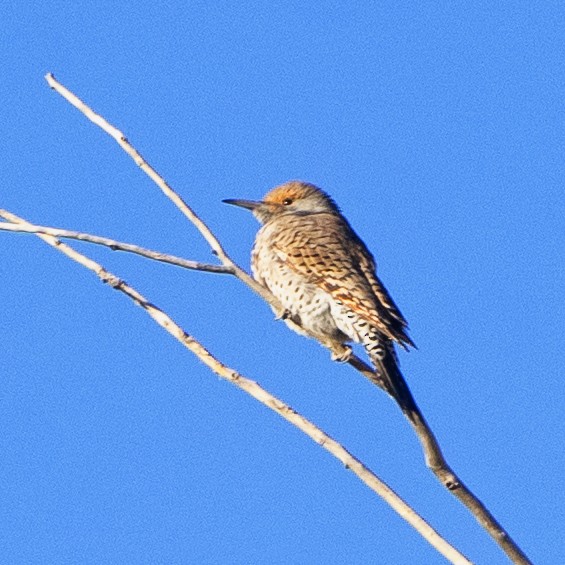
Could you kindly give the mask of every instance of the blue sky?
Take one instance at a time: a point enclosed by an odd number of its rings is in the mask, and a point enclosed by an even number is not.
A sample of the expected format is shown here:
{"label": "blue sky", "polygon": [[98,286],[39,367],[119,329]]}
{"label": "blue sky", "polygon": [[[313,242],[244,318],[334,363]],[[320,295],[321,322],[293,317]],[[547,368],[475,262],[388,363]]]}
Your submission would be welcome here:
{"label": "blue sky", "polygon": [[[563,263],[564,209],[564,7],[557,3],[493,2],[369,3],[357,8],[346,2],[142,2],[24,3],[0,6],[3,55],[0,206],[37,223],[91,232],[203,261],[213,260],[206,244],[115,143],[48,88],[42,76],[49,71],[118,127],[209,224],[238,262],[246,266],[257,224],[250,214],[221,204],[222,198],[258,198],[273,186],[295,177],[314,182],[331,193],[376,257],[380,275],[408,319],[418,351],[400,354],[403,370],[451,465],[536,563],[565,563],[561,532],[564,522]],[[30,236],[0,233],[0,296],[2,324],[0,563],[217,563],[438,564],[445,561],[379,499],[321,449],[274,414],[211,373],[121,295],[100,284],[94,276]],[[416,437],[390,400],[349,368],[331,363],[325,349],[288,331],[248,289],[228,277],[189,272],[86,245],[78,245],[162,307],[216,355],[311,418],[372,468],[448,539],[476,563],[503,564],[507,559],[464,508],[438,484],[425,466]]]}

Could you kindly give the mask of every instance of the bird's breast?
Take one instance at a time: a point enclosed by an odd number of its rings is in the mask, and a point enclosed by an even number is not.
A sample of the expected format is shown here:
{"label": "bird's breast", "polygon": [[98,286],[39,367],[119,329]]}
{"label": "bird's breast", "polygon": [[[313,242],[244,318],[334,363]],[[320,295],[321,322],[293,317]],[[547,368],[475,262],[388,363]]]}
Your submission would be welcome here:
{"label": "bird's breast", "polygon": [[272,245],[269,238],[261,237],[259,233],[252,252],[252,269],[255,279],[266,286],[281,303],[292,315],[300,320],[303,332],[294,325],[289,326],[296,331],[312,336],[334,336],[338,330],[332,315],[332,299],[330,295],[318,286],[309,281],[306,276],[292,269],[285,260],[285,253],[276,246]]}

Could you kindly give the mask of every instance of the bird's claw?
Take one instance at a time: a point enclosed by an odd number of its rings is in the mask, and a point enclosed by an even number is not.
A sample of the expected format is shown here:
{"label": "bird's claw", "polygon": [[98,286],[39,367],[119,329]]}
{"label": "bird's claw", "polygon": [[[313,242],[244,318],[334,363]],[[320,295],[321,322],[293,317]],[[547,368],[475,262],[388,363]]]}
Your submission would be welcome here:
{"label": "bird's claw", "polygon": [[334,348],[331,351],[331,360],[337,362],[344,363],[348,362],[352,355],[352,347],[344,345],[338,350]]}
{"label": "bird's claw", "polygon": [[286,309],[282,309],[282,310],[277,311],[275,317],[275,321],[282,320],[286,320],[290,318],[291,314],[290,310]]}

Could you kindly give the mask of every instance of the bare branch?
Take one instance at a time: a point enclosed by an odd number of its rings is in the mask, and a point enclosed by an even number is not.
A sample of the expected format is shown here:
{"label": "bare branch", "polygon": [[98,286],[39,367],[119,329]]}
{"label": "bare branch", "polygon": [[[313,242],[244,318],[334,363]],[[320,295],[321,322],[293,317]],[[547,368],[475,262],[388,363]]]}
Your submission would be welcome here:
{"label": "bare branch", "polygon": [[[420,441],[425,454],[426,463],[441,483],[464,504],[514,563],[522,565],[532,564],[528,558],[478,498],[469,490],[448,465],[434,435],[414,400],[414,410],[410,413],[403,411],[414,429]],[[286,314],[282,306],[269,291],[250,277],[245,271],[235,264],[223,249],[218,240],[204,223],[142,157],[121,132],[92,110],[82,101],[57,81],[52,74],[47,74],[46,79],[50,86],[77,108],[88,118],[114,138],[118,143],[150,177],[196,227],[225,266],[233,267],[235,276],[247,285],[269,303],[279,318]],[[356,356],[351,356],[348,362],[372,382],[383,388],[381,381],[368,366]]]}
{"label": "bare branch", "polygon": [[[122,251],[137,254],[147,258],[188,269],[223,274],[234,274],[233,270],[230,266],[216,265],[189,260],[155,251],[131,244],[86,233],[67,230],[31,224],[7,223],[0,223],[0,230],[26,233],[50,235],[54,237],[79,240],[107,247],[114,251]],[[11,222],[15,222],[15,216],[7,211],[0,209],[0,216]]]}
{"label": "bare branch", "polygon": [[89,107],[73,93],[56,80],[53,74],[48,73],[45,77],[50,87],[56,91],[94,123],[114,139],[120,146],[134,161],[155,183],[161,190],[199,231],[210,246],[213,252],[224,265],[233,269],[235,275],[272,306],[281,315],[284,310],[280,304],[263,286],[259,284],[234,262],[225,251],[218,240],[207,226],[188,205],[177,192],[172,189],[168,184],[128,141],[124,134]]}
{"label": "bare branch", "polygon": [[[59,251],[96,274],[101,281],[118,290],[144,309],[149,316],[191,352],[215,373],[244,391],[295,426],[339,460],[372,490],[387,502],[394,510],[429,542],[432,546],[452,563],[459,565],[471,565],[470,561],[445,540],[419,515],[386,484],[334,439],[282,401],[261,387],[258,383],[247,378],[219,361],[199,342],[183,330],[173,319],[124,281],[97,263],[51,235],[40,232],[35,232],[38,237]],[[2,211],[2,217],[9,216],[11,221],[17,223],[23,228],[36,228],[24,220],[10,213]]]}

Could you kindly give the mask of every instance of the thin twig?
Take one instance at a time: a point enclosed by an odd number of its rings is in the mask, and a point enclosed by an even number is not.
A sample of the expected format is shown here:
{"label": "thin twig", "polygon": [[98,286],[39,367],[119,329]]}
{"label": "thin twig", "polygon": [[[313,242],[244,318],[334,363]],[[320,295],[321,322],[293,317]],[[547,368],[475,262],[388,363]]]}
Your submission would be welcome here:
{"label": "thin twig", "polygon": [[[529,559],[479,499],[469,490],[448,465],[433,433],[420,410],[414,401],[415,410],[414,414],[406,414],[421,443],[428,466],[443,485],[468,507],[477,520],[499,545],[513,562],[520,565],[531,565]],[[279,317],[284,313],[282,306],[267,289],[258,284],[242,269],[235,264],[223,249],[218,240],[204,223],[186,204],[182,199],[142,157],[121,132],[114,127],[56,80],[51,73],[45,76],[49,85],[92,121],[115,139],[118,143],[150,177],[196,227],[224,265],[233,267],[235,275],[270,304]],[[353,355],[348,362],[366,377],[382,388],[382,384],[366,364]]]}
{"label": "thin twig", "polygon": [[222,264],[233,269],[235,276],[244,282],[253,290],[266,301],[281,315],[283,311],[282,305],[261,285],[251,277],[230,258],[218,240],[207,226],[197,215],[175,190],[171,188],[168,184],[129,142],[123,133],[104,119],[101,115],[97,114],[73,93],[55,79],[53,73],[48,73],[45,77],[50,87],[56,91],[71,104],[80,111],[90,120],[114,139],[120,146],[150,178],[200,232]]}
{"label": "thin twig", "polygon": [[[222,265],[215,265],[194,261],[155,251],[135,245],[82,232],[73,231],[31,224],[8,223],[0,223],[0,230],[7,231],[49,235],[59,238],[78,240],[107,247],[114,251],[120,251],[132,253],[154,260],[170,264],[188,269],[221,274],[229,274],[233,275],[234,271],[231,267]],[[14,216],[5,210],[0,209],[0,216],[11,222]]]}
{"label": "thin twig", "polygon": [[[173,319],[124,281],[97,263],[51,235],[36,231],[37,236],[51,246],[96,274],[103,282],[120,291],[146,311],[149,316],[190,351],[215,373],[244,391],[291,423],[333,455],[364,482],[367,486],[386,501],[397,513],[415,529],[439,552],[451,562],[458,565],[471,565],[470,561],[444,539],[420,516],[387,485],[359,460],[350,453],[339,443],[289,406],[261,387],[258,383],[247,378],[219,361],[201,344],[196,339],[185,332]],[[3,211],[2,215],[23,227],[35,227],[11,213]]]}

